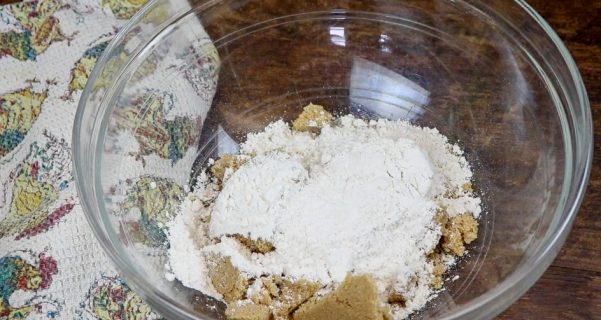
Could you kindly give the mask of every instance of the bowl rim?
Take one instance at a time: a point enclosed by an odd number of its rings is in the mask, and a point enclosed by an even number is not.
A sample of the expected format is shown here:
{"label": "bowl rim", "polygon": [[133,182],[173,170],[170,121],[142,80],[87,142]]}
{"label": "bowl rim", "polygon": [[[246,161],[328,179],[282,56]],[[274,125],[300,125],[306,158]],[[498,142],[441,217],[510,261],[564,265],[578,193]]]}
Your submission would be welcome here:
{"label": "bowl rim", "polygon": [[[524,265],[520,266],[494,288],[467,303],[460,309],[441,319],[455,319],[465,317],[483,308],[487,308],[486,316],[492,317],[500,313],[519,298],[539,279],[554,259],[565,241],[577,214],[586,192],[592,166],[593,154],[593,126],[591,109],[585,86],[577,66],[567,48],[556,33],[540,14],[535,11],[525,0],[513,0],[514,3],[539,25],[558,50],[567,68],[577,94],[578,105],[581,109],[584,127],[581,131],[582,140],[584,141],[582,161],[575,164],[584,164],[574,168],[574,178],[577,182],[570,186],[576,191],[571,194],[572,202],[567,204],[564,210],[567,218],[560,221],[555,232],[544,244],[543,248],[536,250]],[[158,290],[129,266],[128,262],[117,254],[103,226],[98,222],[96,210],[86,199],[89,192],[86,185],[90,176],[82,165],[82,155],[79,151],[83,143],[80,132],[83,130],[84,114],[86,103],[101,69],[109,59],[111,54],[127,35],[154,6],[164,0],[151,0],[126,23],[112,40],[99,58],[89,77],[78,104],[72,134],[72,142],[73,172],[81,205],[90,226],[104,251],[132,288],[155,310],[161,314],[184,319],[202,319],[181,306],[178,302]],[[193,10],[218,4],[220,0],[201,0],[195,7],[177,14],[184,15]]]}

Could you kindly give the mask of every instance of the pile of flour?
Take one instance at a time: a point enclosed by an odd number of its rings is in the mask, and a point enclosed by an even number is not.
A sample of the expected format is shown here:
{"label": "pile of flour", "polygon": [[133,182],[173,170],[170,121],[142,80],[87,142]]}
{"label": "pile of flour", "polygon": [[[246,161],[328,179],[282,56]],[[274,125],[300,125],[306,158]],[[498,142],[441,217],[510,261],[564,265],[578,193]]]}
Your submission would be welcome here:
{"label": "pile of flour", "polygon": [[[204,175],[200,178],[198,187],[185,201],[178,216],[170,225],[170,265],[172,274],[186,285],[220,299],[207,276],[207,256],[216,254],[231,258],[232,264],[245,276],[282,275],[293,280],[304,279],[332,286],[343,281],[347,273],[370,274],[383,294],[392,290],[402,293],[406,300],[404,311],[393,316],[400,319],[425,305],[431,295],[432,265],[426,257],[440,242],[441,228],[435,221],[436,212],[443,207],[451,216],[468,212],[477,217],[480,213],[480,199],[463,191],[463,185],[470,183],[472,173],[460,148],[452,144],[435,129],[421,128],[402,121],[366,121],[345,115],[332,126],[324,126],[320,134],[292,131],[284,121],[273,122],[262,132],[249,135],[240,152],[248,161],[234,173],[230,170],[220,192],[213,181]],[[236,234],[255,240],[269,241],[275,247],[275,251],[265,254],[252,253],[230,236]]]}

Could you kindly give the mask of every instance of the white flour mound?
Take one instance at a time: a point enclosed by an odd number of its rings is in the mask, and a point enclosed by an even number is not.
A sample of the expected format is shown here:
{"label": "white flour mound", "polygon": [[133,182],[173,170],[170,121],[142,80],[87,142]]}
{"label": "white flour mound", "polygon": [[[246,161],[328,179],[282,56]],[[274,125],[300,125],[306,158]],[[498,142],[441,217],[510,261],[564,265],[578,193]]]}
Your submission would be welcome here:
{"label": "white flour mound", "polygon": [[[291,279],[305,279],[326,284],[341,283],[348,272],[372,275],[382,293],[392,288],[404,294],[406,307],[392,315],[398,320],[424,306],[431,296],[432,265],[427,260],[427,255],[438,245],[442,230],[434,220],[437,210],[444,206],[451,216],[467,212],[477,217],[480,213],[480,199],[464,192],[462,187],[471,180],[472,173],[459,147],[450,144],[437,130],[417,127],[406,122],[382,120],[369,122],[345,115],[335,125],[324,127],[319,135],[293,131],[282,121],[273,122],[262,132],[249,135],[240,152],[254,157],[227,178],[221,192],[217,193],[209,180],[203,176],[197,189],[184,203],[182,210],[170,227],[170,263],[172,271],[185,285],[220,299],[211,284],[206,271],[206,254],[211,253],[231,257],[232,264],[248,277],[282,274]],[[253,254],[229,236],[239,234],[254,240],[261,239],[274,244],[275,251],[265,254]],[[215,200],[207,207],[198,204],[200,199]],[[201,228],[193,219],[209,221]],[[199,235],[207,241],[199,247]]]}

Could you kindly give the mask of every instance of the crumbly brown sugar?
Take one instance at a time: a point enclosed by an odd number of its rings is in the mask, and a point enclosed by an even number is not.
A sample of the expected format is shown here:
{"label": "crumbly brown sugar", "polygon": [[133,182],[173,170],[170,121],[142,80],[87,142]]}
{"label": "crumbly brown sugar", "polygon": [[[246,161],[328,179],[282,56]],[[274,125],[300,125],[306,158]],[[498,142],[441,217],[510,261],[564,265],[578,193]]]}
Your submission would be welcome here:
{"label": "crumbly brown sugar", "polygon": [[260,253],[264,254],[275,250],[275,247],[269,242],[261,239],[253,240],[238,234],[232,236],[253,253]]}
{"label": "crumbly brown sugar", "polygon": [[443,228],[441,241],[442,247],[446,253],[450,253],[457,256],[462,257],[465,253],[465,244],[469,244],[477,238],[478,230],[478,223],[472,215],[468,213],[466,213],[452,217],[447,221]]}
{"label": "crumbly brown sugar", "polygon": [[319,283],[314,283],[304,280],[291,281],[283,279],[280,286],[280,294],[273,307],[274,320],[284,320],[289,319],[290,315],[300,306],[313,296],[321,287]]}
{"label": "crumbly brown sugar", "polygon": [[387,310],[383,309],[380,305],[379,298],[375,283],[371,277],[366,275],[362,275],[358,276],[348,275],[337,289],[322,298],[315,298],[302,305],[293,315],[293,320],[337,320],[341,319],[350,320],[381,320],[389,318]]}
{"label": "crumbly brown sugar", "polygon": [[210,171],[212,175],[218,182],[220,185],[224,181],[225,175],[228,168],[234,171],[244,164],[246,160],[238,156],[229,154],[225,154],[215,161],[215,163],[211,166]]}
{"label": "crumbly brown sugar", "polygon": [[227,319],[232,320],[272,320],[271,309],[266,305],[255,304],[251,303],[232,303],[226,310],[226,315]]}
{"label": "crumbly brown sugar", "polygon": [[230,303],[244,298],[248,285],[248,279],[241,274],[238,269],[233,266],[230,258],[217,257],[215,262],[209,269],[209,276],[216,291],[221,294],[226,302]]}
{"label": "crumbly brown sugar", "polygon": [[[290,281],[281,277],[262,277],[264,278],[255,279],[253,285],[256,290],[250,294],[246,299],[228,303],[228,307],[226,313],[227,319],[246,320],[262,319],[265,318],[265,309],[268,313],[267,319],[280,320],[287,320],[291,318],[294,311],[296,311],[302,304],[315,295],[318,290],[322,287],[319,283],[310,282],[305,280]],[[229,282],[236,282],[235,277]]]}
{"label": "crumbly brown sugar", "polygon": [[447,269],[442,259],[442,254],[436,251],[429,255],[429,260],[433,267],[432,275],[432,279],[430,285],[433,289],[441,289],[444,283],[443,277]]}
{"label": "crumbly brown sugar", "polygon": [[292,129],[298,131],[317,131],[325,125],[330,123],[333,119],[332,114],[326,111],[321,105],[310,104],[305,107],[300,115],[292,123]]}

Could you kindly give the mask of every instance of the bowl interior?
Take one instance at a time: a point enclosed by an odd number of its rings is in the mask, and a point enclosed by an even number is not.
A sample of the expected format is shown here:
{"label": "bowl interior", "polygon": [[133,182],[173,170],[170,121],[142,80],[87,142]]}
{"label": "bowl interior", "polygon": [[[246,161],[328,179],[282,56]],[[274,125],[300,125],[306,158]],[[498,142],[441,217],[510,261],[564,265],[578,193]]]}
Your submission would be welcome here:
{"label": "bowl interior", "polygon": [[[572,217],[566,208],[575,202],[569,198],[578,164],[573,155],[577,143],[573,127],[578,118],[569,90],[557,84],[570,74],[552,40],[520,4],[494,1],[275,1],[203,1],[196,3],[162,0],[153,2],[136,17],[102,57],[84,93],[82,117],[95,118],[78,126],[87,142],[90,178],[91,190],[82,189],[82,198],[101,241],[141,295],[168,318],[194,317],[204,319],[222,318],[222,305],[165,278],[166,248],[165,224],[173,217],[191,181],[208,158],[235,152],[246,133],[263,129],[271,120],[296,118],[302,107],[312,101],[339,115],[351,113],[364,118],[407,119],[418,125],[434,127],[464,148],[475,173],[475,186],[485,202],[485,213],[481,216],[478,240],[469,247],[469,254],[449,275],[458,279],[446,281],[446,287],[418,317],[450,317],[455,315],[490,316],[500,311],[535,281],[558,249],[549,245]],[[480,307],[503,292],[503,296],[487,308]],[[506,284],[516,277],[527,278],[520,284]],[[541,259],[541,251],[548,251],[546,258]]]}

